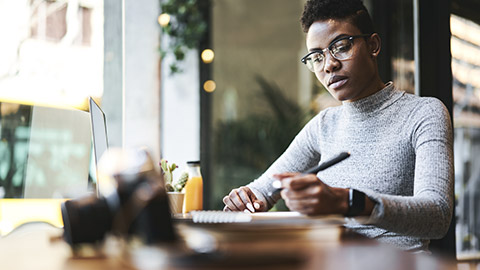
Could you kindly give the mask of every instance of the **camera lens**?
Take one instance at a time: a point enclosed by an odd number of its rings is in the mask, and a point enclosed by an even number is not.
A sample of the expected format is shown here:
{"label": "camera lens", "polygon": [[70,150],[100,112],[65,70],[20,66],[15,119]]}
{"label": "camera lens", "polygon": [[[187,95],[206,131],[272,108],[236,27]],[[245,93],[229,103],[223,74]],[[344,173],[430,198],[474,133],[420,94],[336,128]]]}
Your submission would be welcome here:
{"label": "camera lens", "polygon": [[110,230],[112,226],[112,215],[105,198],[98,198],[94,195],[74,200],[68,200],[61,204],[62,217],[64,224],[64,238],[71,246],[79,243],[94,243],[103,240],[106,232]]}

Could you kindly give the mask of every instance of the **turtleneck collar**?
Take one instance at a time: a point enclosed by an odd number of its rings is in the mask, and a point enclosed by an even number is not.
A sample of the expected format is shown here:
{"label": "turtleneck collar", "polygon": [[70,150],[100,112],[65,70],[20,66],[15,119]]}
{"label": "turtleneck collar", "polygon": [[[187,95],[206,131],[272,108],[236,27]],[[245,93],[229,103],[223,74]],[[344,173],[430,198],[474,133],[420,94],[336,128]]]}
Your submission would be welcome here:
{"label": "turtleneck collar", "polygon": [[396,101],[400,97],[405,93],[402,91],[397,91],[394,86],[392,82],[388,82],[384,88],[373,94],[362,99],[350,102],[346,101],[343,102],[343,110],[350,115],[363,115],[378,111],[390,105]]}

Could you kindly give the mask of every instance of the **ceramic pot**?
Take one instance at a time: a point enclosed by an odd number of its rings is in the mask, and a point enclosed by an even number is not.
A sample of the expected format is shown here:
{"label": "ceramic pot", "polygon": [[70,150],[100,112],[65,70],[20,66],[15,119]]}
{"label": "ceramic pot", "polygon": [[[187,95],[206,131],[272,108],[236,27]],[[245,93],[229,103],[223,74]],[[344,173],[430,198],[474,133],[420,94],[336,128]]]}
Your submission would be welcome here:
{"label": "ceramic pot", "polygon": [[167,192],[171,214],[175,214],[182,213],[183,208],[184,196],[185,194],[181,192]]}

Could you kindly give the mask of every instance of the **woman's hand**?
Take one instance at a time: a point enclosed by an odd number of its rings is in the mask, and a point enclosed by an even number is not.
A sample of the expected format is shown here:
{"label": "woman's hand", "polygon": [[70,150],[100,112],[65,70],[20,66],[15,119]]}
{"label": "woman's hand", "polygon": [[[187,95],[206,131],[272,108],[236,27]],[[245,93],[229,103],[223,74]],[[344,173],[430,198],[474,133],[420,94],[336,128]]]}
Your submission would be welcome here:
{"label": "woman's hand", "polygon": [[246,187],[247,186],[243,186],[236,189],[234,189],[226,196],[223,199],[225,206],[223,210],[226,211],[243,211],[247,210],[250,212],[262,212],[266,210],[265,203],[257,198],[250,188]]}
{"label": "woman's hand", "polygon": [[303,214],[311,215],[334,214],[345,214],[348,210],[348,189],[330,187],[324,183],[313,174],[287,173],[273,175],[282,182],[282,187],[281,196],[285,201],[286,205],[290,210],[299,212]]}

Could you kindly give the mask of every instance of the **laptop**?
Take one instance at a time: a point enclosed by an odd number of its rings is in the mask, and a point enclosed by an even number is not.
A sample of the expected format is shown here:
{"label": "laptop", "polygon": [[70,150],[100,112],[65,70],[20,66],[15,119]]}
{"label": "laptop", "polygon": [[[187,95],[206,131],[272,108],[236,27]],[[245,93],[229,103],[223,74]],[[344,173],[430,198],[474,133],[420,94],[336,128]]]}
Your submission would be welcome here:
{"label": "laptop", "polygon": [[92,135],[93,153],[93,163],[94,167],[93,172],[97,185],[96,191],[98,196],[99,187],[98,182],[98,173],[97,169],[98,163],[103,154],[108,150],[108,140],[106,123],[106,119],[105,115],[103,111],[96,101],[91,97],[89,99],[89,105],[91,128]]}

